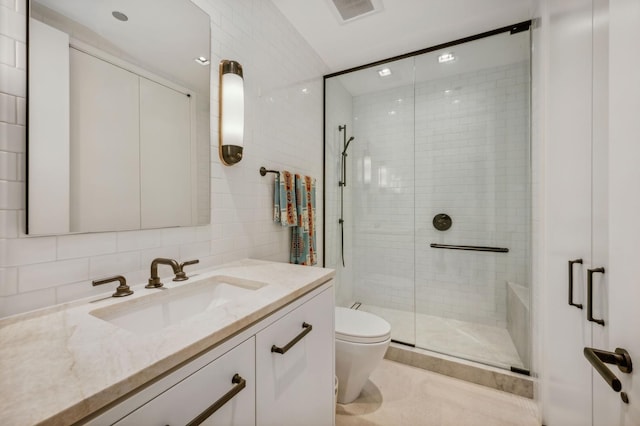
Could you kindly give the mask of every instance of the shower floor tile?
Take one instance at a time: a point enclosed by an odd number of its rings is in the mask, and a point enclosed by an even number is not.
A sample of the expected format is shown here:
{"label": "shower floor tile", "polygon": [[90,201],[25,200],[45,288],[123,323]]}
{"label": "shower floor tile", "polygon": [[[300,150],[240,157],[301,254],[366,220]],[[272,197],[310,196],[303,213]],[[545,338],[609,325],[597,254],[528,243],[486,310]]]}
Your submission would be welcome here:
{"label": "shower floor tile", "polygon": [[360,309],[377,315],[385,319],[391,324],[393,340],[408,343],[414,343],[416,347],[508,369],[509,367],[527,368],[522,362],[507,330],[503,328],[423,314],[417,314],[415,319],[416,331],[414,337],[414,317],[413,312],[404,311],[363,304]]}

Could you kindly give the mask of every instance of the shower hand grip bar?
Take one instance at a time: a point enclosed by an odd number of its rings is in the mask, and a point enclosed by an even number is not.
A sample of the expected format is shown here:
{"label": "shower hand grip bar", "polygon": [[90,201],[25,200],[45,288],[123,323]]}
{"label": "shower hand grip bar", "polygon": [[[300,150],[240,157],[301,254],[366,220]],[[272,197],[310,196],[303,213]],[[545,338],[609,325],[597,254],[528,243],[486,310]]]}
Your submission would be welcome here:
{"label": "shower hand grip bar", "polygon": [[508,248],[493,247],[479,246],[453,245],[441,244],[431,243],[429,247],[436,248],[444,249],[463,250],[473,251],[492,252],[496,252],[505,253],[510,252]]}
{"label": "shower hand grip bar", "polygon": [[605,321],[602,319],[595,319],[593,316],[593,273],[605,273],[605,269],[602,267],[598,268],[590,269],[587,270],[587,317],[588,321],[594,322],[603,326],[605,325]]}
{"label": "shower hand grip bar", "polygon": [[582,264],[584,260],[580,259],[576,259],[574,260],[569,260],[568,263],[568,304],[575,307],[579,309],[583,309],[583,304],[578,304],[573,302],[573,264]]}
{"label": "shower hand grip bar", "polygon": [[305,322],[303,322],[302,327],[304,330],[300,333],[291,341],[283,347],[279,347],[274,344],[271,348],[271,352],[273,352],[281,354],[285,354],[289,350],[305,336],[312,331],[312,325]]}
{"label": "shower hand grip bar", "polygon": [[617,365],[621,372],[630,373],[633,371],[631,358],[628,352],[622,348],[616,348],[614,353],[598,349],[588,347],[584,347],[583,353],[585,357],[601,376],[615,392],[619,392],[622,388],[620,380],[615,375],[605,364],[612,364]]}

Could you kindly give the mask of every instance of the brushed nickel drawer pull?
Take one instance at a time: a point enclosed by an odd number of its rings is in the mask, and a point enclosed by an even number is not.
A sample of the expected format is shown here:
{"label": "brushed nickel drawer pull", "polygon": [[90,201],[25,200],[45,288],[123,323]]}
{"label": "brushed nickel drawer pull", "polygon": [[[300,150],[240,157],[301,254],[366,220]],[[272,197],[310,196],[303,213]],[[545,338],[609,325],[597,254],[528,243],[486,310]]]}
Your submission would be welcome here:
{"label": "brushed nickel drawer pull", "polygon": [[591,269],[587,269],[587,317],[588,321],[594,322],[603,326],[605,325],[605,321],[602,319],[595,319],[593,316],[593,273],[600,273],[604,274],[606,270],[602,267]]}
{"label": "brushed nickel drawer pull", "polygon": [[584,260],[580,259],[576,259],[574,260],[569,260],[568,263],[568,304],[575,307],[579,309],[583,309],[582,304],[578,304],[573,302],[573,264],[582,264]]}
{"label": "brushed nickel drawer pull", "polygon": [[305,336],[312,331],[312,325],[311,325],[303,321],[302,327],[304,330],[299,334],[291,341],[283,347],[279,347],[275,345],[272,346],[271,351],[276,353],[283,354],[285,353]]}
{"label": "brushed nickel drawer pull", "polygon": [[236,385],[219,399],[215,402],[203,412],[186,425],[188,426],[195,426],[199,425],[203,422],[223,406],[237,394],[246,387],[246,380],[236,373],[232,379],[232,384]]}

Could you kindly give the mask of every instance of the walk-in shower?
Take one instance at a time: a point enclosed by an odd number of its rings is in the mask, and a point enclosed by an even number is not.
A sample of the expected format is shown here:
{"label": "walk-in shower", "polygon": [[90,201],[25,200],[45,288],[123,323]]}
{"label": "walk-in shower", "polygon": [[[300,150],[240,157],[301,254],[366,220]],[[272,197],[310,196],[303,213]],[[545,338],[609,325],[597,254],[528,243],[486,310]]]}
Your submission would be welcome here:
{"label": "walk-in shower", "polygon": [[392,339],[400,343],[518,371],[530,369],[530,320],[529,316],[531,220],[530,113],[530,58],[529,23],[524,23],[325,77],[325,266],[336,269],[338,306],[356,306],[385,318],[392,326]]}

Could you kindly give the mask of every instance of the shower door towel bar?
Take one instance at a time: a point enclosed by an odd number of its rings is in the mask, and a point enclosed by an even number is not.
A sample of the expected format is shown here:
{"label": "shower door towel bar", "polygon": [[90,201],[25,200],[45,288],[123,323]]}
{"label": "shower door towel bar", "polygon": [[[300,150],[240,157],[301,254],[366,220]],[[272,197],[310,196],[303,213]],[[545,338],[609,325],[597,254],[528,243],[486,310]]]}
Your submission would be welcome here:
{"label": "shower door towel bar", "polygon": [[493,247],[479,246],[453,245],[443,244],[430,243],[430,247],[435,248],[445,249],[462,250],[474,251],[491,252],[496,252],[505,253],[510,252],[508,248]]}

